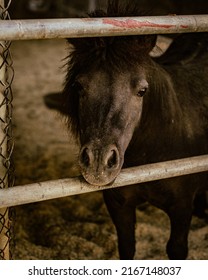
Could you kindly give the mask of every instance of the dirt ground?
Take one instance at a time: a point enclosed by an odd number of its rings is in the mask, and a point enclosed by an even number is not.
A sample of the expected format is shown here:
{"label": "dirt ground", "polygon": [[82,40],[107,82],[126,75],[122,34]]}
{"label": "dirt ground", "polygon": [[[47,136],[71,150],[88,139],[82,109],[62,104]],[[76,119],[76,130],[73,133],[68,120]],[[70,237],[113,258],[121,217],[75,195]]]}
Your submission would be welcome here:
{"label": "dirt ground", "polygon": [[[31,41],[13,42],[11,50],[15,69],[15,79],[13,83],[14,106],[13,117],[15,142],[14,159],[16,171],[15,185],[19,185],[41,181],[75,176],[79,173],[76,164],[77,148],[66,129],[64,122],[57,112],[49,109],[45,106],[43,98],[46,93],[61,91],[64,78],[63,59],[67,54],[68,48],[64,40],[47,40],[43,41]],[[49,259],[118,259],[116,233],[103,202],[101,192],[70,197],[16,207],[15,240],[16,245],[13,255],[13,259],[36,259],[40,260]],[[167,259],[165,247],[169,234],[169,220],[163,212],[147,204],[145,209],[137,210],[136,245],[137,251],[134,259]],[[208,225],[203,220],[193,217],[189,241],[189,259],[208,259]]]}

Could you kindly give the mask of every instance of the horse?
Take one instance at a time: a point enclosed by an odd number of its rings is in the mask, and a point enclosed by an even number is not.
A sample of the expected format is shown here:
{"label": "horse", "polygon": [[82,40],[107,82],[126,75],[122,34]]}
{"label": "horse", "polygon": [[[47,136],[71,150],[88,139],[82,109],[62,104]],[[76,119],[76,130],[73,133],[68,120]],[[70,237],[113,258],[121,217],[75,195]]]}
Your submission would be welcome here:
{"label": "horse", "polygon": [[[150,53],[156,44],[157,35],[135,35],[131,36],[122,36],[67,39],[73,48],[68,55],[67,70],[64,87],[62,94],[63,102],[63,111],[66,115],[68,127],[80,145],[78,160],[82,176],[91,185],[105,186],[112,183],[123,168],[205,154],[208,152],[208,56],[207,49],[201,44],[193,44],[193,48],[184,44],[186,48],[190,47],[189,54],[184,50],[185,60],[179,53],[181,44],[174,43],[165,54],[158,58],[151,57]],[[118,188],[108,189],[103,191],[104,200],[117,232],[118,240],[118,247],[120,259],[133,259],[135,252],[135,241],[136,207],[142,203],[147,202],[163,210],[168,216],[170,220],[170,236],[166,246],[166,251],[169,259],[186,259],[188,255],[188,235],[196,197],[207,190],[207,172],[182,176]],[[116,1],[109,1],[107,11],[97,10],[91,13],[89,17],[101,17],[134,16],[142,15],[137,5],[129,4],[123,7]],[[203,32],[200,38],[207,38]],[[176,59],[172,58],[176,49]],[[182,36],[197,36],[188,34]]]}

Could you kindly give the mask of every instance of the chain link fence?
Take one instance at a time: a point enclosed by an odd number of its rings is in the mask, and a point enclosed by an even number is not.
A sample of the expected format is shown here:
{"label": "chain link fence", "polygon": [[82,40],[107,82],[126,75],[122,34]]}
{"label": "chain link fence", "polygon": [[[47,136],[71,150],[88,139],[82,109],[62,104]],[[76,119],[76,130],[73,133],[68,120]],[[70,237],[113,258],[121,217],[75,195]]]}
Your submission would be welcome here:
{"label": "chain link fence", "polygon": [[[11,42],[6,41],[0,41],[0,188],[7,188],[13,186],[14,178],[13,174],[12,159],[12,154],[14,143],[12,135],[12,127],[11,123],[12,119],[12,93],[11,86],[14,74],[12,65],[12,61],[9,50]],[[11,248],[10,248],[12,233],[12,228],[11,223],[13,214],[11,209],[7,208],[1,208],[0,211],[0,260],[10,259],[11,255]],[[8,20],[9,18],[8,9],[12,1],[0,0],[0,14],[1,20]]]}

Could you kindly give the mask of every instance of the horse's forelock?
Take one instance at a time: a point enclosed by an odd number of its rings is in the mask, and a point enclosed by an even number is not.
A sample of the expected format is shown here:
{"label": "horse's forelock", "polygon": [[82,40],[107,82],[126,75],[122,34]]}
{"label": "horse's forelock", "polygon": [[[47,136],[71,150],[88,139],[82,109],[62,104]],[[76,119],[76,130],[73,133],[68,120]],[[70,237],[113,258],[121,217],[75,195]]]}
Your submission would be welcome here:
{"label": "horse's forelock", "polygon": [[[76,38],[68,39],[69,43],[73,45],[76,51],[83,57],[84,55],[89,56],[90,52],[94,55],[97,50],[97,54],[102,53],[102,51],[106,52],[107,49],[111,48],[111,50],[114,48],[118,54],[118,49],[123,50],[121,49],[126,48],[126,53],[144,52],[148,52],[154,47],[156,35],[140,35],[138,36],[129,36],[107,37],[85,38]],[[142,16],[146,14],[141,9],[137,1],[131,0],[126,3],[122,3],[118,0],[109,0],[108,3],[107,11],[102,10],[98,9],[88,14],[90,18],[111,17],[121,17]],[[113,54],[112,50],[110,54]]]}

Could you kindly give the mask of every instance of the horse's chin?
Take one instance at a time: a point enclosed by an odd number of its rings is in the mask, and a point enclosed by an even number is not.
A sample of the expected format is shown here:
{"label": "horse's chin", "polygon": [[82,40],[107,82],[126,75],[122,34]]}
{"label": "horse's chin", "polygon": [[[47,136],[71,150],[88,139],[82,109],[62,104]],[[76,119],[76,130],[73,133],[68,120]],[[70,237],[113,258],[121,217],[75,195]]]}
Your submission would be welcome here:
{"label": "horse's chin", "polygon": [[93,186],[98,186],[102,187],[106,186],[106,187],[112,184],[113,184],[117,177],[120,171],[119,170],[117,175],[116,173],[116,175],[109,178],[109,177],[104,175],[104,174],[99,175],[95,175],[91,174],[83,173],[82,174],[83,177],[86,182]]}

